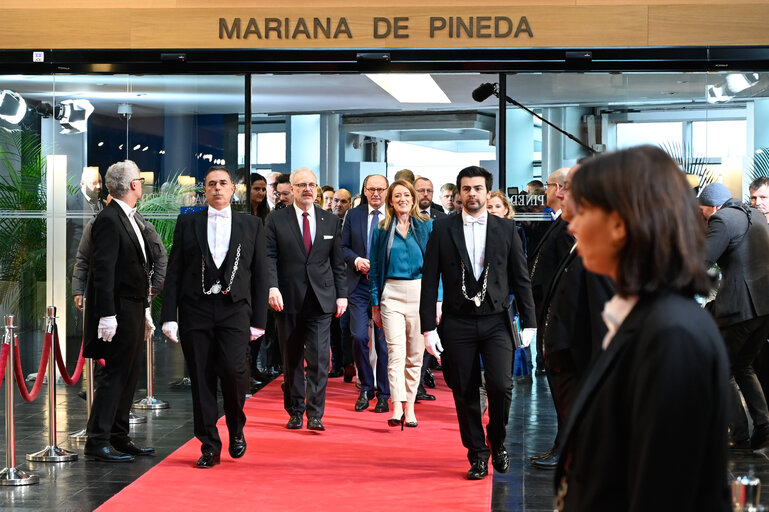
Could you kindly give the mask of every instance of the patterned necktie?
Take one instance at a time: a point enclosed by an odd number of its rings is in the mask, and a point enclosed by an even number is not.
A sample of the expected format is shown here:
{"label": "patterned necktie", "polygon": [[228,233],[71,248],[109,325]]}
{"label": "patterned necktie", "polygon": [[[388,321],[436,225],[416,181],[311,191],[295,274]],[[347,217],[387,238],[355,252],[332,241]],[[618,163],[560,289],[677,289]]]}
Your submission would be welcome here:
{"label": "patterned necktie", "polygon": [[308,212],[303,212],[303,237],[305,249],[307,254],[309,254],[312,246],[312,239],[310,230],[310,226],[308,216]]}
{"label": "patterned necktie", "polygon": [[380,213],[379,210],[373,210],[371,214],[372,214],[372,220],[368,235],[367,254],[367,259],[370,259],[370,252],[373,235],[374,232],[378,223],[378,217]]}

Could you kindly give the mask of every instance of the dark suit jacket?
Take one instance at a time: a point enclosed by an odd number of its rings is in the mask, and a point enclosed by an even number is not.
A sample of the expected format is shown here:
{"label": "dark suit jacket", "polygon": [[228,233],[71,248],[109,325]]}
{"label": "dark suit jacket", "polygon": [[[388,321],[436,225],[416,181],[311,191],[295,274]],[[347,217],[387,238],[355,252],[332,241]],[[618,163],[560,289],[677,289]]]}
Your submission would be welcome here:
{"label": "dark suit jacket", "polygon": [[466,266],[465,278],[467,295],[471,297],[480,291],[481,283],[476,282],[472,273],[472,267],[465,243],[463,228],[463,219],[461,215],[452,215],[433,221],[433,230],[428,242],[425,255],[420,302],[420,318],[422,331],[430,331],[436,328],[435,307],[438,297],[439,278],[443,283],[443,315],[470,315],[500,313],[508,311],[510,293],[515,294],[523,327],[536,327],[530,283],[520,240],[513,221],[488,214],[485,255],[486,263],[489,269],[486,298],[481,308],[476,308],[474,304],[463,297],[461,262]]}
{"label": "dark suit jacket", "polygon": [[[201,271],[201,258],[206,258],[206,289],[210,288],[215,282],[209,269],[216,269],[207,242],[208,210],[200,211],[179,215],[174,234],[174,240],[167,269],[161,316],[161,322],[177,321],[177,308],[183,309],[186,303],[200,301],[204,297]],[[264,229],[260,218],[232,211],[230,246],[222,266],[223,288],[227,288],[230,282],[239,245],[240,255],[237,269],[228,294],[233,303],[244,301],[250,309],[250,326],[264,329],[266,325],[267,305],[267,280],[265,264]]]}
{"label": "dark suit jacket", "polygon": [[544,297],[550,288],[554,276],[559,266],[569,252],[574,242],[574,238],[568,231],[568,223],[559,216],[550,226],[548,230],[528,257],[528,264],[532,293],[536,309],[537,320],[540,324],[547,309]]}
{"label": "dark suit jacket", "polygon": [[[642,296],[619,328],[608,348],[599,356],[576,397],[564,435],[555,484],[557,491],[562,477],[566,474],[568,486],[565,502],[566,511],[628,511],[729,510],[730,496],[727,484],[727,413],[729,372],[727,355],[717,327],[710,316],[693,300],[671,292]],[[685,456],[680,455],[682,446],[687,447]]]}
{"label": "dark suit jacket", "polygon": [[266,240],[269,286],[278,288],[284,300],[284,313],[297,314],[301,311],[306,293],[309,289],[313,291],[324,313],[333,313],[336,309],[336,298],[347,298],[347,291],[344,260],[340,236],[340,219],[335,215],[315,206],[316,231],[310,254],[306,253],[301,232],[297,220],[295,207],[291,205],[285,208],[273,211],[267,218]]}
{"label": "dark suit jacket", "polygon": [[546,365],[552,368],[559,365],[559,352],[567,349],[571,358],[566,361],[573,361],[574,368],[569,368],[581,375],[586,371],[595,355],[601,352],[601,344],[607,330],[601,315],[605,304],[614,294],[614,287],[611,278],[586,271],[576,249],[567,255],[554,276],[553,282],[544,300],[548,307],[542,322],[537,322],[543,332]]}
{"label": "dark suit jacket", "polygon": [[[354,263],[355,259],[359,257],[366,258],[368,239],[368,204],[362,204],[354,208],[349,209],[344,219],[341,236],[341,241],[346,268],[348,293],[352,293],[358,285],[363,274],[356,269]],[[380,208],[382,214],[379,219],[380,221],[384,219],[384,207]]]}
{"label": "dark suit jacket", "polygon": [[434,205],[429,208],[429,217],[434,220],[440,218],[446,217],[448,215],[447,214],[443,212],[442,208],[435,208]]}
{"label": "dark suit jacket", "polygon": [[722,273],[722,277],[717,296],[710,308],[719,326],[727,326],[750,319],[769,314],[769,266],[766,259],[769,254],[769,227],[763,215],[756,208],[744,206],[737,199],[729,199],[721,209],[711,216],[708,222],[706,249],[706,260],[709,266],[717,262]]}
{"label": "dark suit jacket", "polygon": [[103,358],[112,351],[111,344],[98,339],[97,329],[100,317],[114,316],[120,312],[120,301],[124,299],[144,303],[145,307],[149,306],[149,272],[152,267],[152,255],[148,241],[144,240],[147,257],[146,262],[141,246],[129,219],[117,203],[113,202],[102,210],[94,221],[91,229],[92,243],[86,292],[85,341],[84,356],[94,358]]}
{"label": "dark suit jacket", "polygon": [[66,222],[67,232],[67,265],[69,266],[74,260],[77,253],[78,246],[83,234],[84,227],[103,209],[104,205],[103,201],[99,199],[97,204],[90,204],[80,189],[73,195],[67,197],[66,206],[68,215],[73,218],[68,218]]}

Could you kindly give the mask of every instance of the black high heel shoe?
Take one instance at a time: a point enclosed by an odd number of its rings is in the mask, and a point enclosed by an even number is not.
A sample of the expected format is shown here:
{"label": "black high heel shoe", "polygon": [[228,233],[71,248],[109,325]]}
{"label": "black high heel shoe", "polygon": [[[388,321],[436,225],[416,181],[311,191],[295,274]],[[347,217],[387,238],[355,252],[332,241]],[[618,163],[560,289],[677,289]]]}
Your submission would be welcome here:
{"label": "black high heel shoe", "polygon": [[401,426],[401,430],[403,431],[405,422],[405,413],[402,415],[400,419],[390,418],[387,420],[388,424],[388,426],[392,427],[396,427],[399,425]]}
{"label": "black high heel shoe", "polygon": [[[405,426],[411,428],[415,428],[418,426],[418,422],[416,421],[412,421],[414,422],[405,422]],[[405,418],[404,419],[405,421]]]}

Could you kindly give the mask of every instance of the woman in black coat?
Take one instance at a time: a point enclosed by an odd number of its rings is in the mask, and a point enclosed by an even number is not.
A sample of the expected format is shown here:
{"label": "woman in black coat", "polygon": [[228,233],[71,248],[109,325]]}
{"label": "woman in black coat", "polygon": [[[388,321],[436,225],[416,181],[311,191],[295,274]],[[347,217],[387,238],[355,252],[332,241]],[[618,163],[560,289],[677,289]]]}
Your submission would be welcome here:
{"label": "woman in black coat", "polygon": [[569,228],[576,238],[579,253],[588,271],[610,276],[616,285],[616,294],[603,309],[608,331],[601,343],[603,348],[575,400],[566,429],[556,477],[556,508],[569,511],[677,511],[731,510],[727,477],[727,441],[728,361],[721,337],[712,317],[695,302],[694,294],[706,295],[711,287],[704,261],[704,228],[694,195],[676,164],[659,147],[641,146],[593,158],[582,164],[570,177],[569,192],[577,210]]}

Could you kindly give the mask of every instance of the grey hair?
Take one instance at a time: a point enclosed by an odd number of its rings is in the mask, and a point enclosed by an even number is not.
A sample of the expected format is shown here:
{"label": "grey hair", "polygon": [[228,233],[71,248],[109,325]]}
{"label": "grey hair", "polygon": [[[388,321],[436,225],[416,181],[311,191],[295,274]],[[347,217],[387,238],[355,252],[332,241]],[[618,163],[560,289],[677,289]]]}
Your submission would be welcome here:
{"label": "grey hair", "polygon": [[126,196],[130,190],[132,180],[139,176],[139,168],[132,160],[126,160],[114,164],[109,167],[105,176],[105,182],[110,194],[114,197],[120,199]]}
{"label": "grey hair", "polygon": [[308,168],[304,167],[305,168],[299,168],[292,171],[290,175],[290,179],[289,180],[292,185],[294,184],[294,178],[297,173],[307,171],[311,172],[317,184],[317,176],[314,171]]}

